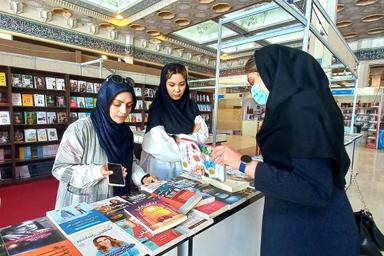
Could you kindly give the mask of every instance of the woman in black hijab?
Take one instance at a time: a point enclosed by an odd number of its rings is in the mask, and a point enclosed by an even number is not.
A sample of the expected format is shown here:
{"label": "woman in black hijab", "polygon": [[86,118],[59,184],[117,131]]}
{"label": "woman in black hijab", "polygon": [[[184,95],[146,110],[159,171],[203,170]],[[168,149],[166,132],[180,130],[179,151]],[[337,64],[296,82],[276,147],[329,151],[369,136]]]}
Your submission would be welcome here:
{"label": "woman in black hijab", "polygon": [[263,125],[256,138],[261,150],[264,162],[252,161],[249,156],[245,156],[226,146],[215,147],[212,157],[221,163],[237,168],[255,179],[255,188],[265,194],[265,201],[262,234],[261,255],[293,255],[297,256],[318,255],[358,255],[359,251],[358,233],[351,207],[344,190],[345,181],[344,177],[349,167],[350,162],[343,145],[344,132],[342,115],[330,91],[328,79],[317,61],[310,55],[302,51],[278,45],[270,45],[255,51],[256,68],[253,75],[254,86],[260,87],[252,90],[260,101],[266,101],[266,113]]}
{"label": "woman in black hijab", "polygon": [[199,142],[204,143],[208,136],[208,129],[203,119],[200,115],[200,112],[196,103],[190,99],[189,87],[187,81],[187,73],[186,69],[183,65],[176,63],[171,63],[164,66],[161,72],[159,89],[157,91],[154,100],[149,109],[147,128],[142,147],[141,162],[141,166],[149,173],[163,179],[171,178],[179,175],[182,170],[181,164],[180,151],[178,145],[178,137],[181,133],[193,136]]}
{"label": "woman in black hijab", "polygon": [[[138,185],[151,182],[156,179],[148,175],[135,163],[133,155],[133,134],[125,120],[130,112],[135,107],[136,99],[133,87],[135,82],[129,78],[125,79],[117,75],[111,75],[104,81],[98,93],[97,104],[90,117],[80,119],[70,125],[65,132],[60,144],[52,171],[53,175],[60,181],[56,203],[56,209],[82,202],[93,202],[117,195],[122,195],[130,192],[131,179]],[[108,186],[108,176],[113,173],[108,168],[107,162],[121,164],[126,183],[125,187],[114,187]]]}

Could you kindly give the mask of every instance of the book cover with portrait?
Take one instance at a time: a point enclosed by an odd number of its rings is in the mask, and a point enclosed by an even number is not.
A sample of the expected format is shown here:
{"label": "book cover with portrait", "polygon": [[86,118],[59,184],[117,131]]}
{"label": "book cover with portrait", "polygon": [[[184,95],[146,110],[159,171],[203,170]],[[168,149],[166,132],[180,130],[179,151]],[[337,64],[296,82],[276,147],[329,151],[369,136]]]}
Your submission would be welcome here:
{"label": "book cover with portrait", "polygon": [[120,229],[115,225],[113,223],[109,222],[72,236],[69,238],[72,242],[83,255],[92,256],[92,255],[99,256],[105,255],[106,256],[116,256],[120,255],[124,256],[128,255],[133,256],[142,256],[146,255],[150,253],[148,249],[139,242]]}

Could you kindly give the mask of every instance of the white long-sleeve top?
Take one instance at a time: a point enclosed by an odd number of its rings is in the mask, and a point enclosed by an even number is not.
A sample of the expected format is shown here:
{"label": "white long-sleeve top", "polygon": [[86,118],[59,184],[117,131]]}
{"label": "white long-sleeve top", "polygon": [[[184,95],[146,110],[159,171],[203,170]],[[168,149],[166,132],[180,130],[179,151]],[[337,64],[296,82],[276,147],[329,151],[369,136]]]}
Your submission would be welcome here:
{"label": "white long-sleeve top", "polygon": [[[88,117],[77,121],[69,125],[62,138],[55,160],[52,171],[53,176],[59,180],[59,185],[55,207],[56,209],[82,202],[93,202],[108,198],[113,196],[113,191],[112,187],[108,186],[108,179],[101,174],[102,165],[106,164],[108,160],[106,153],[99,143],[96,131],[93,125],[91,118]],[[132,179],[135,185],[141,185],[141,180],[146,173],[143,170],[136,162],[137,160],[134,158],[132,169]],[[127,152],[127,154],[133,154],[133,152]],[[68,191],[68,182],[70,191]]]}
{"label": "white long-sleeve top", "polygon": [[[166,133],[163,126],[159,126],[153,127],[150,131],[146,133],[143,140],[140,164],[145,171],[150,174],[159,177],[161,180],[178,176],[182,172],[181,161],[181,155],[179,146],[171,135]],[[198,131],[189,135],[195,138],[198,142],[203,143],[208,139],[208,128],[203,118],[200,115],[195,117],[194,124],[200,123],[201,127]]]}

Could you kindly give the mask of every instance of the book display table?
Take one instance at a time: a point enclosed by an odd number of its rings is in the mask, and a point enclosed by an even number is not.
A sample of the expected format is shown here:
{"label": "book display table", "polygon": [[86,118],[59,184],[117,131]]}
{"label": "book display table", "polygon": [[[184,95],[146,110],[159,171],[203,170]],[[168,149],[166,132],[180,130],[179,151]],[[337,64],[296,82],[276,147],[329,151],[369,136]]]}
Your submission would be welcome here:
{"label": "book display table", "polygon": [[[100,235],[108,229],[115,238],[119,237],[125,247],[129,249],[132,242],[131,238],[124,239],[125,233],[119,229],[117,222],[113,223],[106,219],[94,228],[86,229],[80,233],[76,228],[80,225],[85,227],[90,226],[89,220],[96,218],[92,216],[98,212],[93,207],[98,206],[97,202],[90,207],[82,204],[57,210],[50,211],[47,218],[40,218],[24,222],[16,225],[0,228],[0,256],[13,255],[20,252],[24,255],[36,255],[37,252],[42,253],[50,252],[52,256],[59,252],[66,253],[61,255],[94,255],[94,253],[82,253],[78,251],[96,250],[91,242],[84,244],[86,239],[93,239],[93,233]],[[133,241],[138,244],[134,248],[143,248],[138,255],[146,255],[142,251],[148,250],[149,255],[176,255],[180,256],[191,255],[197,255],[202,256],[207,255],[259,255],[263,206],[264,202],[262,193],[256,192],[237,204],[233,204],[213,217],[209,223],[196,232],[186,232],[182,234],[182,239],[175,240],[174,243],[154,248],[144,248],[149,245],[143,242]],[[57,221],[55,218],[69,221],[71,230],[63,226],[66,222]],[[7,249],[14,250],[6,252],[4,246],[12,240],[12,245]],[[59,231],[52,227],[60,225]],[[85,218],[85,223],[79,221]],[[26,229],[33,224],[33,228]],[[104,204],[100,201],[99,207]],[[177,225],[175,230],[180,230]],[[113,255],[121,255],[114,252]],[[112,202],[111,198],[106,201]],[[82,217],[71,217],[77,215]],[[76,218],[72,222],[71,218]],[[23,234],[23,230],[28,233]]]}

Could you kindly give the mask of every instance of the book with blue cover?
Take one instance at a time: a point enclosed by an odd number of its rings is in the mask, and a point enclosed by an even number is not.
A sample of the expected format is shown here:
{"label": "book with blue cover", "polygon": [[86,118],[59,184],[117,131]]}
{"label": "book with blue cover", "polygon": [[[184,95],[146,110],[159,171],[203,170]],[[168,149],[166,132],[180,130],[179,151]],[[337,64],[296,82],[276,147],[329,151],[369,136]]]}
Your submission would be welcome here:
{"label": "book with blue cover", "polygon": [[70,206],[55,210],[49,211],[46,214],[49,219],[53,222],[64,235],[68,237],[68,236],[106,222],[109,222],[109,219],[103,215],[86,203],[81,203],[76,205]]}

